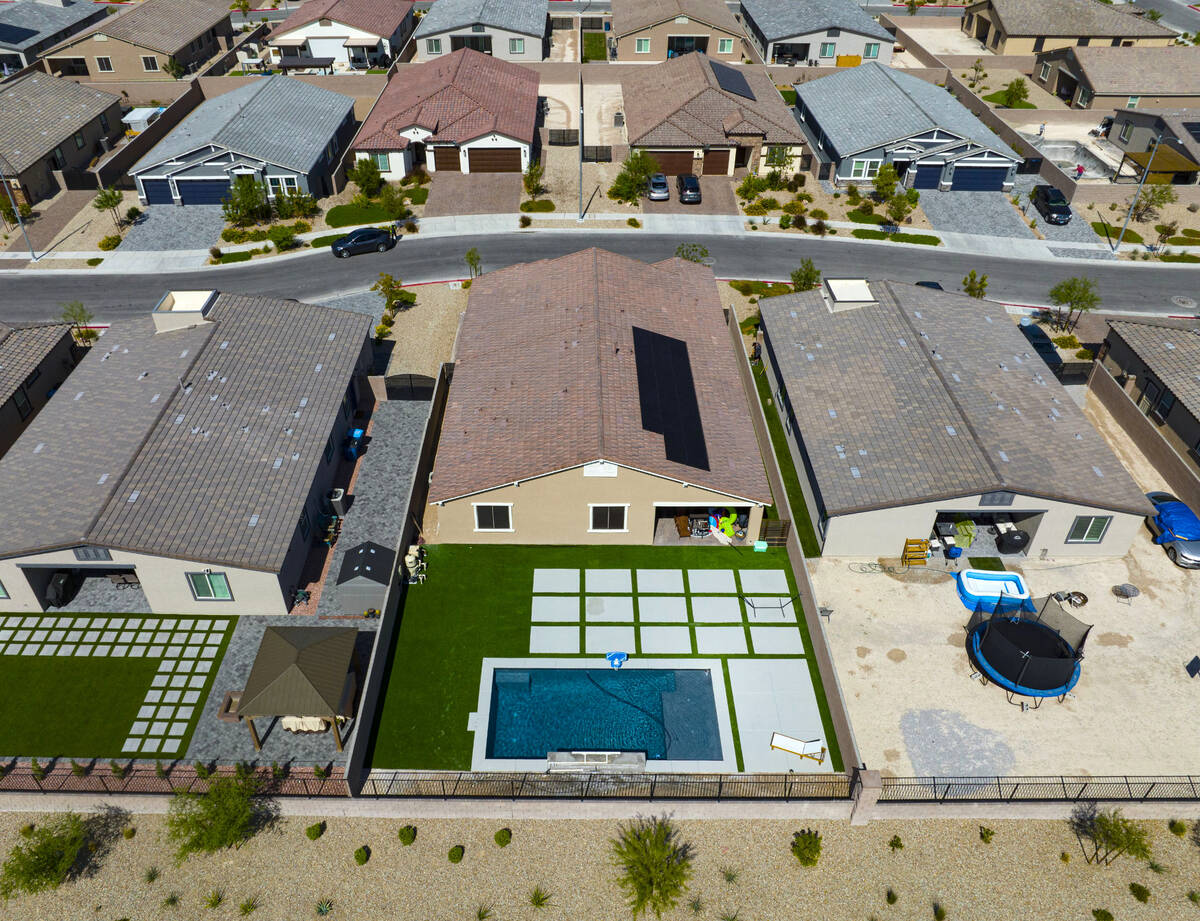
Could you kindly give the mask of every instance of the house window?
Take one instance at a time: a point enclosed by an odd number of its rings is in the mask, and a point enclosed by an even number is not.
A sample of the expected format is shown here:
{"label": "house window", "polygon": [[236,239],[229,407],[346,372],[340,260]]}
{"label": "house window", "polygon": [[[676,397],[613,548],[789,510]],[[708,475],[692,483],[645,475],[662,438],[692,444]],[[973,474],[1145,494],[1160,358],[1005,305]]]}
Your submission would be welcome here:
{"label": "house window", "polygon": [[111,561],[112,557],[109,550],[101,547],[77,547],[73,550],[76,560],[84,562],[92,562]]}
{"label": "house window", "polygon": [[95,62],[99,73],[112,73],[114,69],[110,57],[107,56],[95,57]]}
{"label": "house window", "polygon": [[77,149],[81,149],[85,146],[85,142],[84,135],[80,132],[76,132],[73,138],[75,145]]}
{"label": "house window", "polygon": [[639,54],[646,54],[650,53],[651,47],[651,42],[649,38],[637,38],[635,44],[635,52]]}
{"label": "house window", "polygon": [[442,45],[440,39],[426,39],[426,52],[430,55],[438,55],[442,53]]}
{"label": "house window", "polygon": [[42,373],[40,367],[35,367],[27,376],[23,382],[24,386],[27,388],[31,387],[34,382],[39,379]]}
{"label": "house window", "polygon": [[1189,451],[1189,454],[1193,457],[1198,461],[1200,461],[1200,438],[1198,438],[1196,442]]}
{"label": "house window", "polygon": [[852,169],[851,178],[858,179],[873,179],[877,174],[881,165],[882,160],[860,159],[855,159],[852,164]]}
{"label": "house window", "polygon": [[329,463],[332,461],[334,454],[334,444],[331,435],[327,439],[326,445],[324,451],[324,459],[325,463]]}
{"label": "house window", "polygon": [[509,53],[515,55],[523,55],[525,52],[525,40],[522,38],[509,38]]}
{"label": "house window", "polygon": [[4,586],[2,582],[0,582],[0,599],[8,599],[10,598],[9,594]]}
{"label": "house window", "polygon": [[865,43],[863,55],[864,59],[878,59],[880,44],[876,42],[877,43]]}
{"label": "house window", "polygon": [[1126,121],[1122,123],[1119,134],[1119,140],[1123,143],[1127,143],[1130,139],[1132,133],[1133,123]]}
{"label": "house window", "polygon": [[1080,47],[1084,47],[1090,45],[1090,38],[1086,37],[1082,37],[1078,39],[1077,45]]}
{"label": "house window", "polygon": [[1040,67],[1039,74],[1039,81],[1044,82],[1049,78],[1051,67],[1048,62],[1043,62]]}
{"label": "house window", "polygon": [[1168,390],[1165,390],[1155,406],[1149,414],[1152,419],[1162,424],[1176,402],[1175,396]]}
{"label": "house window", "polygon": [[208,572],[190,573],[186,574],[193,596],[197,601],[232,601],[233,599],[225,573],[206,571]]}
{"label": "house window", "polygon": [[484,24],[473,24],[470,30],[474,33],[484,33],[486,30]]}
{"label": "house window", "polygon": [[282,177],[268,176],[269,194],[273,197],[282,193]]}
{"label": "house window", "polygon": [[1044,37],[1039,37],[1035,39],[1033,47],[1033,52],[1036,53],[1043,51],[1045,41]]}
{"label": "house window", "polygon": [[822,58],[832,58],[835,56],[836,48],[836,43],[830,42],[824,42],[820,44],[819,56]]}
{"label": "house window", "polygon": [[152,55],[148,56],[142,56],[141,60],[143,68],[145,72],[158,72],[160,68],[157,57]]}
{"label": "house window", "polygon": [[590,515],[590,521],[589,532],[608,531],[627,532],[626,520],[628,505],[589,505]]}
{"label": "house window", "polygon": [[1082,87],[1079,89],[1078,104],[1081,107],[1085,107],[1089,106],[1092,98],[1092,92],[1086,88]]}
{"label": "house window", "polygon": [[388,153],[374,153],[370,155],[381,172],[386,172],[390,170],[390,162]]}
{"label": "house window", "polygon": [[101,113],[99,117],[99,122],[101,127],[103,131],[107,133],[110,127],[109,121],[105,113]]}
{"label": "house window", "polygon": [[29,417],[32,412],[32,407],[24,387],[19,387],[14,393],[13,399],[18,411],[20,418],[23,420]]}
{"label": "house window", "polygon": [[311,523],[307,507],[302,510],[298,525],[303,541],[307,541],[311,532]]}
{"label": "house window", "polygon": [[496,531],[509,532],[513,530],[511,520],[511,503],[507,504],[487,505],[474,505],[475,517],[475,531]]}
{"label": "house window", "polygon": [[1074,521],[1066,539],[1066,543],[1100,543],[1103,539],[1108,527],[1112,520],[1111,516],[1077,516]]}
{"label": "house window", "polygon": [[1138,96],[1129,96],[1126,104],[1126,108],[1131,109],[1136,109],[1141,98]]}
{"label": "house window", "polygon": [[733,46],[733,38],[720,38],[718,41],[718,54],[732,54],[734,49]]}
{"label": "house window", "polygon": [[979,506],[1011,506],[1014,501],[1014,494],[1006,491],[996,491],[982,494],[979,501]]}

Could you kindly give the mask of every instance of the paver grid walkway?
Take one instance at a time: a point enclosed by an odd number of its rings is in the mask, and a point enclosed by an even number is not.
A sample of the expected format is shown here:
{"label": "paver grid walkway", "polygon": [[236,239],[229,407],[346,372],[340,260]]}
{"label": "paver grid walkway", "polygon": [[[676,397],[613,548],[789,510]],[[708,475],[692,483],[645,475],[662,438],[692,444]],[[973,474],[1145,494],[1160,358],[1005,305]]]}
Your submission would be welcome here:
{"label": "paver grid walkway", "polygon": [[194,721],[215,661],[231,620],[209,618],[69,617],[13,616],[6,618],[0,628],[0,655],[45,656],[68,656],[80,658],[160,658],[160,664],[121,750],[129,755],[177,754]]}

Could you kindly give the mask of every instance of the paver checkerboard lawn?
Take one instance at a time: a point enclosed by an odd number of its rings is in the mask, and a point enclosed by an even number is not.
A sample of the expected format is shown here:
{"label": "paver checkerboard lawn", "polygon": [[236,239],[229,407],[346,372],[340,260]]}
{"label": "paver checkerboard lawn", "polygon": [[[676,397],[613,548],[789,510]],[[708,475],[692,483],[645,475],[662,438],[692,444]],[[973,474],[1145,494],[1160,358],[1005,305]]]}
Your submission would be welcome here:
{"label": "paver checkerboard lawn", "polygon": [[[140,756],[123,749],[163,663],[164,655],[85,655],[13,654],[11,649],[0,660],[0,758],[20,757],[92,759],[125,759]],[[166,761],[183,756],[232,632],[235,618],[224,618],[227,624],[216,652],[201,687],[183,689],[180,696],[194,690],[199,693],[176,752],[161,755]],[[142,622],[144,630],[155,629],[161,621],[211,621],[219,618],[124,615]],[[0,613],[0,625],[9,617],[57,618],[63,621],[104,616],[81,614],[12,615]],[[144,754],[139,757],[160,757]]]}
{"label": "paver checkerboard lawn", "polygon": [[[534,569],[770,569],[787,571],[790,594],[796,594],[785,551],[777,548],[758,554],[747,548],[689,547],[579,547],[435,545],[428,547],[428,581],[409,587],[393,642],[385,686],[375,718],[367,763],[378,769],[468,770],[471,766],[473,734],[467,730],[468,715],[477,709],[483,658],[529,657],[533,575]],[[834,770],[841,770],[841,761],[804,616],[796,602],[796,616]],[[718,654],[703,654],[693,658],[727,658]]]}

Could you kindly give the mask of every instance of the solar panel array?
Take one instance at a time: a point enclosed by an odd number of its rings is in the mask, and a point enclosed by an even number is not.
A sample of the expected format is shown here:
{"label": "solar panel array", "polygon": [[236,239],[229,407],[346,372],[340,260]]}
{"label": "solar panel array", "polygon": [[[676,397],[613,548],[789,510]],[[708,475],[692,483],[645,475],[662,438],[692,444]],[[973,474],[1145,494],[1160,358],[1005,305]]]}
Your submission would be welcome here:
{"label": "solar panel array", "polygon": [[754,93],[742,72],[735,68],[715,61],[709,61],[714,75],[721,89],[750,100],[756,100]]}
{"label": "solar panel array", "polygon": [[1191,136],[1194,139],[1200,142],[1200,122],[1186,122],[1181,125]]}
{"label": "solar panel array", "polygon": [[666,459],[702,470],[709,470],[709,461],[700,410],[686,342],[634,326],[633,335],[642,428],[663,435]]}

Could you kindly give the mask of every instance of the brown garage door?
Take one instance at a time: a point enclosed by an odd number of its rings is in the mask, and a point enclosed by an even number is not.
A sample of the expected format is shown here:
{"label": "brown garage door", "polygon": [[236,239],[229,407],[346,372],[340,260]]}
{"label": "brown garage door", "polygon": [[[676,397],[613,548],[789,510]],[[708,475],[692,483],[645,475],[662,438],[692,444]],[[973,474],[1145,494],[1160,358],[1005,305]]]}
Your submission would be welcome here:
{"label": "brown garage door", "polygon": [[500,148],[498,149],[469,149],[469,172],[521,172],[521,157],[519,148]]}
{"label": "brown garage door", "polygon": [[703,163],[703,175],[726,175],[728,171],[730,152],[729,150],[710,150],[705,152]]}
{"label": "brown garage door", "polygon": [[434,147],[434,162],[436,171],[452,171],[456,172],[460,171],[460,166],[459,151],[457,147]]}
{"label": "brown garage door", "polygon": [[657,162],[662,172],[668,175],[690,174],[693,170],[693,158],[691,150],[683,151],[657,150],[649,150],[648,152]]}

